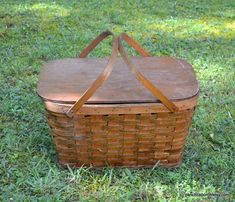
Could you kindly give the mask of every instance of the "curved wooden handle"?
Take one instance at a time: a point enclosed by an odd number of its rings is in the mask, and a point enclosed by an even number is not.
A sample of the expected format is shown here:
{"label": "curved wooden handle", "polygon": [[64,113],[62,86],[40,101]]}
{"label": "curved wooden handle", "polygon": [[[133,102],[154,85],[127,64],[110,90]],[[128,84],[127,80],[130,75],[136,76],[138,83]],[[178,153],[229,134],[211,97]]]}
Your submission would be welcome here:
{"label": "curved wooden handle", "polygon": [[111,57],[110,57],[107,65],[105,69],[104,70],[92,84],[84,93],[76,103],[70,108],[66,114],[70,117],[72,117],[82,106],[95,92],[103,83],[110,75],[113,69],[114,63],[118,53],[118,40],[114,35],[112,32],[106,31],[108,32],[104,32],[100,35],[86,48],[84,50],[80,55],[80,57],[86,57],[89,52],[94,49],[96,45],[106,37],[109,35],[112,35],[113,37],[113,44]]}
{"label": "curved wooden handle", "polygon": [[156,97],[172,112],[179,110],[173,102],[172,102],[157,88],[145,77],[138,71],[134,65],[130,60],[127,55],[124,48],[121,43],[121,40],[124,40],[136,50],[144,57],[150,56],[150,54],[145,50],[135,41],[130,37],[127,34],[123,33],[117,38],[115,37],[113,33],[109,31],[106,31],[102,33],[85,48],[82,52],[79,57],[82,58],[86,57],[103,39],[110,35],[114,36],[113,37],[113,42],[112,53],[107,65],[104,70],[93,83],[84,93],[76,103],[70,108],[66,114],[71,117],[81,108],[84,103],[88,100],[110,75],[113,69],[114,63],[118,53],[118,50],[129,68],[130,68],[132,72],[139,81]]}
{"label": "curved wooden handle", "polygon": [[111,35],[114,36],[114,34],[110,31],[108,30],[103,32],[94,39],[80,54],[79,56],[80,58],[84,58],[87,57],[88,54],[103,40],[107,37]]}
{"label": "curved wooden handle", "polygon": [[120,37],[124,40],[138,52],[141,56],[145,57],[149,57],[152,55],[148,52],[132,38],[125,33],[121,33]]}
{"label": "curved wooden handle", "polygon": [[[121,41],[124,39],[126,42],[127,34],[123,33],[118,37],[118,43],[119,51],[123,59],[131,71],[140,82],[157,98],[162,102],[164,106],[168,108],[171,112],[174,112],[179,110],[177,106],[171,101],[156,87],[142,74],[138,71],[134,64],[132,63],[127,54],[123,46]],[[128,37],[128,41],[130,38],[131,37]],[[149,56],[148,54],[147,56]]]}
{"label": "curved wooden handle", "polygon": [[[115,35],[112,32],[107,30],[103,32],[94,39],[80,54],[79,57],[81,58],[85,58],[100,42],[110,35]],[[125,33],[121,33],[123,41],[124,40],[138,52],[141,56],[146,57],[151,56],[151,54],[149,53],[140,45],[132,38]]]}

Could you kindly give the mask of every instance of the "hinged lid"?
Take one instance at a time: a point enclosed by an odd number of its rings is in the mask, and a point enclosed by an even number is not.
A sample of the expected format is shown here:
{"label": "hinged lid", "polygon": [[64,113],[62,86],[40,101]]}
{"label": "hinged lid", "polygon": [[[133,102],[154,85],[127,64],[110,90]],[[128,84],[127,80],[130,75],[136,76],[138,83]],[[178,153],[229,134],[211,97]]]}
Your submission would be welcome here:
{"label": "hinged lid", "polygon": [[[52,61],[46,64],[40,74],[39,82],[37,88],[37,92],[43,99],[63,103],[75,103],[87,89],[88,89],[98,76],[104,69],[108,62],[108,58],[75,58],[73,59],[64,59]],[[183,100],[195,96],[199,90],[197,81],[191,65],[183,60],[170,57],[131,57],[132,61],[138,70],[142,73],[171,100]],[[125,62],[120,58],[116,58],[115,64],[113,70],[109,78],[104,83],[86,103],[136,103],[159,102],[135,77],[127,67]]]}

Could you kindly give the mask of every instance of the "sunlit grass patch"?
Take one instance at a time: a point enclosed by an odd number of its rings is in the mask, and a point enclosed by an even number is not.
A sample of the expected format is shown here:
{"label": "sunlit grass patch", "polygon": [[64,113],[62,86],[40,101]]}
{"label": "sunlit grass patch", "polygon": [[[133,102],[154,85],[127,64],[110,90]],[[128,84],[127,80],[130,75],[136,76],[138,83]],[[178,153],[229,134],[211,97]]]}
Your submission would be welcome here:
{"label": "sunlit grass patch", "polygon": [[53,15],[56,16],[68,16],[69,12],[69,10],[63,7],[58,5],[54,2],[55,3],[51,4],[37,3],[32,5],[29,10],[35,11],[40,13],[40,16],[43,16],[48,17]]}

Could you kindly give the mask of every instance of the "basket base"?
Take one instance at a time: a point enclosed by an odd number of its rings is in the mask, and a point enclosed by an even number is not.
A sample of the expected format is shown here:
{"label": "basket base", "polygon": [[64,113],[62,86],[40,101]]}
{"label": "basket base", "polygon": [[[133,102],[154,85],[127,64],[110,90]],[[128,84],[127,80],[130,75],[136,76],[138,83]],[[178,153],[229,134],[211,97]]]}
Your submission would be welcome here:
{"label": "basket base", "polygon": [[80,165],[73,163],[64,163],[59,160],[57,160],[57,166],[60,168],[67,169],[69,167],[73,169],[78,168],[83,168],[96,169],[94,170],[99,169],[110,168],[121,169],[125,168],[132,169],[137,169],[141,168],[148,169],[154,169],[158,167],[166,168],[171,169],[180,167],[182,163],[182,159],[179,159],[181,160],[175,163],[171,163],[163,164],[157,162],[155,165],[147,165],[129,166],[110,166],[112,165],[106,166],[95,166],[89,165],[91,166],[84,165]]}

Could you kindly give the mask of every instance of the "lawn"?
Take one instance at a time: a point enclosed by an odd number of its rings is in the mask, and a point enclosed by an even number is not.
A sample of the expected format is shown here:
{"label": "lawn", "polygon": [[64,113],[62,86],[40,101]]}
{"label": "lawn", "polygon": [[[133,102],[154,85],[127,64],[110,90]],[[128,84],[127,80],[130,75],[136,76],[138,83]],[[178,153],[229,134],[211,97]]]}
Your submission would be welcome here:
{"label": "lawn", "polygon": [[[232,201],[235,197],[235,165],[234,161],[235,151],[235,54],[235,1],[230,0],[176,1],[139,0],[121,1],[82,1],[72,0],[68,1],[24,0],[0,0],[0,141],[0,201],[175,201]],[[188,60],[194,67],[200,86],[200,97],[198,106],[186,145],[182,167],[172,169],[158,168],[133,170],[108,168],[100,170],[93,170],[89,168],[74,169],[62,169],[57,166],[56,154],[45,118],[43,104],[35,92],[40,70],[43,64],[50,60],[61,58],[75,57],[85,46],[89,42],[102,31],[108,29],[117,33],[126,32],[137,40],[154,55],[171,55]],[[103,42],[89,57],[102,57],[110,54],[110,40]],[[136,53],[129,49],[130,55]]]}

